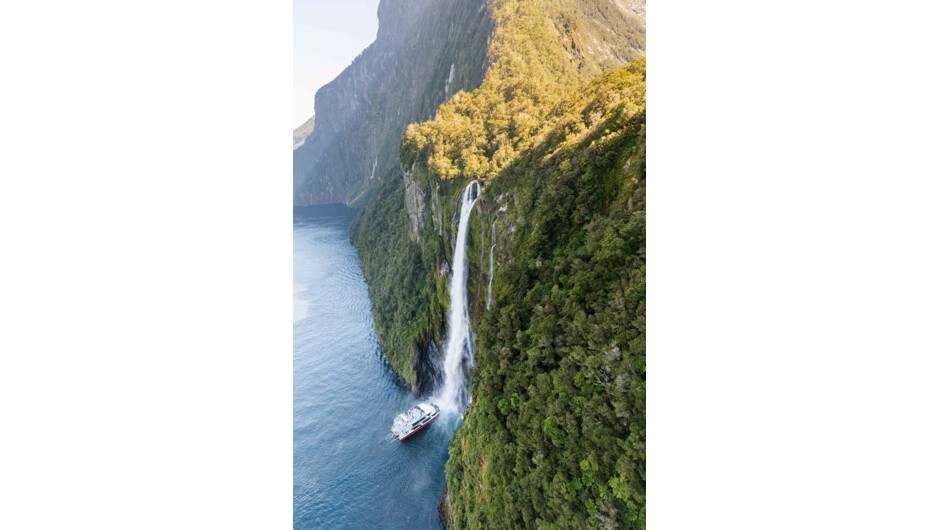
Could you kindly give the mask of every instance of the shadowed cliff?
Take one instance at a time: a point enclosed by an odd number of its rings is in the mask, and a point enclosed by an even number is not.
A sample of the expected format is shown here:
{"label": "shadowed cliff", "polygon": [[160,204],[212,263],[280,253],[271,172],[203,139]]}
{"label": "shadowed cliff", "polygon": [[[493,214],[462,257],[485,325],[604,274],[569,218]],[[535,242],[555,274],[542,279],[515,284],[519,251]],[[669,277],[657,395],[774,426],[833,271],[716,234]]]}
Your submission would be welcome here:
{"label": "shadowed cliff", "polygon": [[362,204],[375,188],[398,171],[398,149],[406,124],[431,118],[437,107],[456,91],[471,89],[480,84],[485,66],[486,44],[492,25],[482,0],[381,0],[378,10],[379,26],[376,41],[360,54],[336,79],[319,90],[315,98],[316,127],[305,143],[294,151],[294,206],[329,203]]}

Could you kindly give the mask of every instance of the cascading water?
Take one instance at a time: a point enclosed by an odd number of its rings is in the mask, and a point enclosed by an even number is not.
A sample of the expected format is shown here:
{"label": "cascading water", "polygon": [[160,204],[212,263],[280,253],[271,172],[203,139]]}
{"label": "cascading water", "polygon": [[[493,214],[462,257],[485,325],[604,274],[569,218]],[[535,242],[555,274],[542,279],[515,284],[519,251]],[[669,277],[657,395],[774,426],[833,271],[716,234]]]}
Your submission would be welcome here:
{"label": "cascading water", "polygon": [[493,260],[493,252],[496,245],[496,225],[498,218],[498,216],[494,218],[492,226],[491,237],[492,243],[489,252],[489,270],[486,299],[486,310],[490,310],[492,295],[492,291],[493,269],[494,265]]}
{"label": "cascading water", "polygon": [[469,393],[466,388],[467,368],[472,366],[474,346],[470,328],[466,283],[468,277],[466,247],[469,219],[472,209],[480,194],[480,184],[475,181],[469,184],[463,192],[449,291],[450,301],[446,332],[446,344],[444,362],[444,383],[438,394],[437,401],[444,413],[461,413],[469,402]]}

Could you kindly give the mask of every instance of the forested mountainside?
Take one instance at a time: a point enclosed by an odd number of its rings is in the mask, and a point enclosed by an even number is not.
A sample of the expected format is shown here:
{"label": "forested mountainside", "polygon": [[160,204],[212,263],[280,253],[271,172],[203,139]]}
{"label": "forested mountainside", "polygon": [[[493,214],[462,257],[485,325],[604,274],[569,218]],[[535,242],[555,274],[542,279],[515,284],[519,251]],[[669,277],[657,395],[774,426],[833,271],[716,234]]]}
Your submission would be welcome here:
{"label": "forested mountainside", "polygon": [[[401,143],[399,176],[383,184],[356,219],[351,230],[369,283],[377,330],[389,361],[398,374],[419,391],[432,388],[439,378],[433,360],[441,345],[448,299],[447,290],[458,194],[468,180],[496,181],[505,167],[532,146],[566,114],[565,98],[598,75],[605,65],[621,64],[642,54],[638,48],[644,40],[642,19],[628,9],[604,0],[567,1],[542,0],[519,2],[500,0],[487,2],[487,11],[495,26],[487,51],[488,68],[484,82],[472,92],[459,92],[438,110],[434,120],[409,126]],[[479,302],[483,264],[471,262],[470,300]],[[471,256],[484,256],[485,244],[482,237],[470,237]],[[476,209],[487,210],[495,199],[486,192]],[[475,234],[480,234],[483,226],[475,226]]]}
{"label": "forested mountainside", "polygon": [[492,223],[488,241],[495,245],[491,309],[482,304],[477,317],[476,370],[473,376],[473,400],[452,442],[446,468],[450,521],[455,528],[645,528],[645,59],[638,59],[625,67],[608,72],[564,102],[567,112],[542,141],[508,165],[484,192],[497,200],[480,215]]}
{"label": "forested mountainside", "polygon": [[305,143],[294,151],[294,206],[337,202],[360,206],[381,183],[400,175],[398,153],[402,134],[407,124],[432,118],[437,107],[458,90],[476,88],[482,79],[486,57],[486,44],[493,25],[486,12],[484,0],[381,0],[378,10],[379,27],[376,41],[365,50],[333,81],[320,89],[315,96],[316,127]]}
{"label": "forested mountainside", "polygon": [[[431,96],[415,115],[430,120],[401,127],[404,135],[364,135],[360,143],[394,141],[381,182],[363,181],[357,165],[370,159],[341,141],[318,157],[334,156],[320,176],[305,181],[295,173],[295,202],[352,202],[363,206],[350,228],[368,283],[378,335],[391,368],[420,394],[440,384],[439,357],[444,333],[460,191],[473,179],[483,188],[470,219],[468,300],[476,343],[476,367],[472,374],[472,401],[451,444],[447,470],[446,524],[455,528],[641,528],[645,527],[645,49],[645,2],[625,0],[487,0],[474,11],[458,0],[451,13],[477,13],[474,24],[486,29],[484,42],[460,24],[448,35],[455,47],[480,48],[480,79],[466,73],[461,88],[438,107]],[[375,124],[360,117],[343,130],[367,129]],[[321,132],[321,95],[317,96],[317,127],[308,144]],[[405,82],[388,72],[390,84]],[[348,186],[328,179],[339,174]],[[351,174],[340,173],[351,158]],[[438,67],[455,63],[444,57]]]}

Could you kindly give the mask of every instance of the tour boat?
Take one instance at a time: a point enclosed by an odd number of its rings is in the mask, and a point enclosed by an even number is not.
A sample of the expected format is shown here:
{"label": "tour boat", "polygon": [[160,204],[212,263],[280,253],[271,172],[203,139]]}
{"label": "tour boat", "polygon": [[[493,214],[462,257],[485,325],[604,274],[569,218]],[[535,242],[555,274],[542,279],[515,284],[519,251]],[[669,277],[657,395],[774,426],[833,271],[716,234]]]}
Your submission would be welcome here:
{"label": "tour boat", "polygon": [[397,416],[394,421],[391,431],[397,436],[400,441],[406,439],[422,429],[434,421],[440,415],[440,409],[436,404],[430,403],[422,403]]}

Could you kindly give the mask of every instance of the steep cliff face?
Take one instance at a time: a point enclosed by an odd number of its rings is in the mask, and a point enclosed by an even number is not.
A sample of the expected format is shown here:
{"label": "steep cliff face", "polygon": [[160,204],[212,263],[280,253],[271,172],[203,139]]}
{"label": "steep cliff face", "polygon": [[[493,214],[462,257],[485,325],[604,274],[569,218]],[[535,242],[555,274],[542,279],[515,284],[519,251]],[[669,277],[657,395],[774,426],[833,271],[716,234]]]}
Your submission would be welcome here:
{"label": "steep cliff face", "polygon": [[379,25],[377,39],[333,81],[318,91],[315,100],[316,127],[311,135],[294,153],[294,205],[330,203],[361,204],[383,182],[393,177],[400,178],[398,152],[402,134],[407,124],[432,117],[437,107],[458,90],[472,89],[480,83],[484,73],[487,42],[492,26],[483,0],[381,0],[378,11]]}

